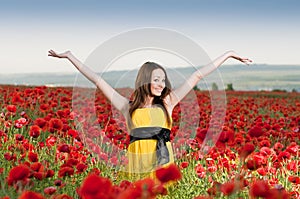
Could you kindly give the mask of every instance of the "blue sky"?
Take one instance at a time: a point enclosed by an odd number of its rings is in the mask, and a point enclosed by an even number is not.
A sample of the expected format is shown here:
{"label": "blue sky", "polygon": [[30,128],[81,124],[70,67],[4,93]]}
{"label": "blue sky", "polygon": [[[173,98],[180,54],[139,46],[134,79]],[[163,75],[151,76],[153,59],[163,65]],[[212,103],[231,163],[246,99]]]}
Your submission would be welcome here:
{"label": "blue sky", "polygon": [[[94,0],[86,1],[60,1],[56,0],[46,1],[31,0],[27,1],[8,1],[0,0],[0,52],[1,74],[10,73],[57,72],[72,72],[76,71],[68,62],[47,57],[47,52],[50,48],[59,51],[70,50],[83,62],[97,46],[116,35],[133,29],[147,27],[155,27],[169,29],[177,31],[192,39],[202,47],[211,59],[215,58],[224,52],[232,49],[242,55],[252,58],[255,63],[278,64],[300,64],[300,11],[300,3],[296,0],[253,0],[249,1],[233,0],[202,0],[174,1],[168,0],[162,1],[156,0],[98,1]],[[129,62],[124,64],[120,69],[128,67]],[[231,64],[238,63],[233,61],[225,62]]]}

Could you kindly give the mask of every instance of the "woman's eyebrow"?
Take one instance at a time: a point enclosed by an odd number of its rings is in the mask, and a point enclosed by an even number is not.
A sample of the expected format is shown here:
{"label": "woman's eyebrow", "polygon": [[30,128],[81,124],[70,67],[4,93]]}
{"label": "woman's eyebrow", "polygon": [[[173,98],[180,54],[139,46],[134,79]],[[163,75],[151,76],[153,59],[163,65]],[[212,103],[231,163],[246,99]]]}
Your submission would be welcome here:
{"label": "woman's eyebrow", "polygon": [[[160,78],[161,76],[158,75],[153,76],[156,77]],[[163,79],[164,77],[165,79],[165,76],[162,76]]]}

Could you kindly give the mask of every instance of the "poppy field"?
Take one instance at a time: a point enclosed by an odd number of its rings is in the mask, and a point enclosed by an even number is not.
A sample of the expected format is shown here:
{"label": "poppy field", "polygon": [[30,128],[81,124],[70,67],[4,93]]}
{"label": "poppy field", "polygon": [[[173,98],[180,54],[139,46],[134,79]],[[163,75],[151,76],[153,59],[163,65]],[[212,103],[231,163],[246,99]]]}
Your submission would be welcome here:
{"label": "poppy field", "polygon": [[[103,130],[99,132],[89,126],[89,135],[83,140],[82,133],[75,118],[76,114],[72,108],[72,87],[20,86],[0,85],[0,199],[40,199],[44,198],[59,199],[79,198],[86,199],[115,199],[190,198],[198,199],[221,198],[260,198],[277,199],[300,198],[300,160],[299,156],[300,142],[300,92],[226,91],[226,113],[222,130],[215,144],[204,154],[200,149],[207,135],[211,117],[210,94],[206,91],[194,91],[200,108],[198,115],[200,120],[195,129],[185,129],[195,136],[174,141],[173,146],[176,155],[176,148],[185,146],[185,153],[177,157],[175,163],[155,170],[155,179],[147,177],[135,180],[120,172],[117,166],[113,167],[108,166],[107,162],[116,165],[127,160],[121,160],[94,144],[93,140],[101,138],[112,143],[120,149],[125,151],[129,143],[129,134],[124,130],[125,123],[116,121],[112,115],[112,107],[101,92],[97,91],[94,105],[97,115],[93,122],[101,126]],[[173,126],[171,133],[171,139],[177,135],[188,133],[179,131],[181,107],[176,107],[172,116]],[[132,92],[131,89],[120,89],[121,93]],[[81,119],[80,124],[84,127],[86,120]]]}

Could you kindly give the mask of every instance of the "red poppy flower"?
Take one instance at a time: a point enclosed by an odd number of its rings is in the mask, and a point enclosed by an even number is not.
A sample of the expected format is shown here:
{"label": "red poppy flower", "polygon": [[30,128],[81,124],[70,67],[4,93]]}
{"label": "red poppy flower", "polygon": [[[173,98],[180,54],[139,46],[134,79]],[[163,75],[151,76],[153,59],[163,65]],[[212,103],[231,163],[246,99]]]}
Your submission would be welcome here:
{"label": "red poppy flower", "polygon": [[253,159],[254,159],[257,166],[266,165],[267,163],[267,158],[259,153],[257,153],[253,155]]}
{"label": "red poppy flower", "polygon": [[205,138],[207,133],[207,129],[205,129],[197,128],[196,138],[200,139],[202,142]]}
{"label": "red poppy flower", "polygon": [[76,166],[79,162],[79,160],[72,158],[71,158],[67,160],[66,165],[70,166],[73,167],[71,166]]}
{"label": "red poppy flower", "polygon": [[284,189],[279,189],[273,188],[268,191],[266,196],[265,199],[289,199],[291,198],[289,193]]}
{"label": "red poppy flower", "polygon": [[255,150],[255,146],[251,143],[246,143],[242,148],[240,152],[240,157],[244,159],[249,155]]}
{"label": "red poppy flower", "polygon": [[232,141],[233,143],[234,139],[234,133],[233,131],[228,129],[228,131],[222,131],[218,140],[219,142],[224,143]]}
{"label": "red poppy flower", "polygon": [[276,142],[273,147],[276,152],[277,152],[281,151],[284,147],[285,146],[281,143],[280,142]]}
{"label": "red poppy flower", "polygon": [[16,140],[19,141],[20,141],[24,140],[24,136],[21,134],[16,134],[15,137]]}
{"label": "red poppy flower", "polygon": [[68,135],[73,136],[71,137],[77,138],[79,135],[77,131],[72,129],[69,129],[68,131]]}
{"label": "red poppy flower", "polygon": [[295,184],[299,184],[300,182],[300,177],[298,176],[289,176],[288,179],[288,181]]}
{"label": "red poppy flower", "polygon": [[33,175],[36,179],[40,180],[44,179],[45,175],[43,172],[34,172]]}
{"label": "red poppy flower", "polygon": [[93,168],[90,173],[93,174],[98,175],[98,177],[101,173],[101,170],[97,168]]}
{"label": "red poppy flower", "polygon": [[20,118],[14,121],[14,127],[17,128],[21,128],[27,124],[27,119],[22,117],[23,118]]}
{"label": "red poppy flower", "polygon": [[260,154],[262,154],[262,155],[267,157],[271,155],[273,153],[274,155],[274,151],[268,147],[262,147],[260,150]]}
{"label": "red poppy flower", "polygon": [[238,190],[242,189],[248,186],[249,184],[248,179],[247,181],[243,175],[241,175],[237,174],[235,177],[234,181],[235,183],[235,188]]}
{"label": "red poppy flower", "polygon": [[49,105],[47,104],[41,104],[40,106],[40,110],[43,112],[47,111],[49,109]]}
{"label": "red poppy flower", "polygon": [[144,194],[145,194],[151,199],[155,197],[155,193],[153,192],[155,187],[155,183],[153,179],[149,178],[144,178],[146,179],[139,180],[135,182],[134,183],[132,187],[134,192],[131,193],[135,193],[138,197],[135,198],[141,198],[143,193]]}
{"label": "red poppy flower", "polygon": [[61,186],[63,184],[61,180],[55,180],[54,183],[55,186]]}
{"label": "red poppy flower", "polygon": [[59,119],[55,118],[51,118],[53,119],[50,119],[49,124],[49,131],[53,133],[54,131],[58,131],[62,130],[63,126],[63,122]]}
{"label": "red poppy flower", "polygon": [[45,119],[41,118],[37,118],[34,122],[34,124],[38,126],[43,129],[45,126],[46,128],[47,122]]}
{"label": "red poppy flower", "polygon": [[156,170],[156,172],[155,172],[158,179],[163,183],[170,182],[168,181],[173,181],[181,179],[181,173],[178,167],[173,163],[165,167],[162,167]]}
{"label": "red poppy flower", "polygon": [[43,148],[45,145],[45,143],[44,142],[40,142],[38,143],[39,147],[39,148]]}
{"label": "red poppy flower", "polygon": [[78,195],[82,198],[89,199],[99,199],[101,198],[106,199],[110,198],[110,193],[112,189],[112,184],[110,180],[106,178],[98,176],[94,174],[90,174],[90,175],[86,177],[78,191]]}
{"label": "red poppy flower", "polygon": [[219,165],[217,166],[221,167],[226,168],[224,169],[230,170],[232,166],[231,164],[230,166],[229,160],[226,158],[221,158],[219,161]]}
{"label": "red poppy flower", "polygon": [[289,152],[285,151],[281,152],[280,152],[277,158],[280,160],[289,159],[290,159],[291,156]]}
{"label": "red poppy flower", "polygon": [[168,190],[166,188],[163,184],[158,184],[157,186],[157,184],[153,187],[153,191],[154,195],[159,195],[157,194],[163,195],[167,195],[168,194]]}
{"label": "red poppy flower", "polygon": [[39,171],[40,169],[41,167],[42,169],[42,164],[39,162],[35,162],[31,164],[30,167],[33,171]]}
{"label": "red poppy flower", "polygon": [[299,144],[298,146],[295,142],[292,142],[286,149],[286,151],[294,155],[295,155],[299,152],[300,148]]}
{"label": "red poppy flower", "polygon": [[190,163],[185,161],[181,163],[180,166],[181,169],[187,168],[189,164]]}
{"label": "red poppy flower", "polygon": [[298,167],[297,162],[293,160],[294,161],[289,162],[287,165],[287,169],[296,173],[298,169]]}
{"label": "red poppy flower", "polygon": [[67,118],[70,113],[70,111],[66,109],[64,110],[58,110],[56,113],[56,115],[60,118]]}
{"label": "red poppy flower", "polygon": [[25,180],[29,177],[30,171],[30,170],[27,166],[23,165],[18,165],[20,166],[13,167],[10,171],[8,175],[7,181],[8,179],[8,184],[11,185],[19,181],[21,181]]}
{"label": "red poppy flower", "polygon": [[86,170],[88,166],[86,164],[80,163],[76,165],[77,172],[81,173],[82,172]]}
{"label": "red poppy flower", "polygon": [[56,192],[57,188],[56,190],[56,187],[51,186],[49,187],[48,187],[44,189],[44,193],[48,195],[51,195]]}
{"label": "red poppy flower", "polygon": [[5,154],[3,155],[6,160],[10,161],[12,156],[9,152],[5,152],[7,153],[3,153]]}
{"label": "red poppy flower", "polygon": [[61,167],[59,171],[58,172],[58,176],[61,177],[68,176],[66,175],[70,176],[74,174],[74,169],[72,167],[66,166],[65,167]]}
{"label": "red poppy flower", "polygon": [[54,176],[55,172],[54,171],[50,169],[51,170],[47,170],[46,174],[46,178],[50,178]]}
{"label": "red poppy flower", "polygon": [[262,168],[258,168],[256,171],[262,176],[265,176],[267,174],[267,170],[265,168],[261,167]]}
{"label": "red poppy flower", "polygon": [[270,147],[271,145],[270,141],[266,139],[263,140],[259,143],[260,147]]}
{"label": "red poppy flower", "polygon": [[243,145],[244,141],[245,143],[244,137],[238,135],[235,137],[235,141],[233,142],[235,142],[235,146]]}
{"label": "red poppy flower", "polygon": [[16,154],[11,154],[8,152],[7,151],[4,155],[4,158],[9,161],[13,161],[11,160],[15,161],[17,159]]}
{"label": "red poppy flower", "polygon": [[221,183],[214,181],[213,184],[213,186],[207,190],[207,193],[211,196],[216,196],[218,192],[220,192]]}
{"label": "red poppy flower", "polygon": [[255,126],[251,128],[248,132],[251,137],[259,137],[263,135],[264,133],[263,129],[261,129],[263,128],[259,126]]}
{"label": "red poppy flower", "polygon": [[54,146],[54,145],[56,142],[57,138],[51,135],[46,139],[46,142],[47,146]]}
{"label": "red poppy flower", "polygon": [[65,144],[61,144],[63,145],[58,146],[58,150],[59,152],[70,153],[70,149],[69,145]]}
{"label": "red poppy flower", "polygon": [[197,165],[196,165],[195,169],[196,173],[199,178],[204,178],[206,174],[204,167],[200,164],[199,164]]}
{"label": "red poppy flower", "polygon": [[232,182],[227,182],[221,185],[220,187],[220,191],[225,195],[230,195],[234,193],[235,189],[235,184],[232,180]]}
{"label": "red poppy flower", "polygon": [[16,92],[13,94],[12,102],[13,104],[17,104],[20,103],[20,104],[24,103],[24,100],[21,98],[20,93]]}
{"label": "red poppy flower", "polygon": [[264,197],[268,196],[268,191],[270,190],[269,186],[267,182],[262,180],[257,180],[259,181],[254,182],[250,188],[249,192],[252,197]]}
{"label": "red poppy flower", "polygon": [[120,188],[124,190],[126,190],[131,184],[131,182],[127,180],[122,180],[119,185]]}
{"label": "red poppy flower", "polygon": [[41,195],[41,194],[31,191],[24,191],[19,197],[18,199],[44,199],[46,198]]}
{"label": "red poppy flower", "polygon": [[136,181],[124,191],[120,192],[120,193],[117,198],[118,199],[134,199],[141,198],[144,196],[148,199],[154,199],[155,197],[155,193],[153,192],[154,190],[155,184],[153,180],[154,179],[147,178],[145,179]]}
{"label": "red poppy flower", "polygon": [[18,108],[14,105],[7,105],[7,107],[6,107],[9,112],[15,113],[17,109]]}
{"label": "red poppy flower", "polygon": [[208,172],[213,173],[217,171],[217,166],[213,165],[209,165],[211,166],[207,166],[207,171],[210,171]]}
{"label": "red poppy flower", "polygon": [[29,134],[30,136],[34,138],[35,138],[39,137],[40,133],[41,130],[39,126],[35,125],[33,125],[30,127]]}
{"label": "red poppy flower", "polygon": [[36,153],[34,153],[30,151],[28,154],[28,157],[29,161],[33,162],[37,162],[38,160],[38,154]]}
{"label": "red poppy flower", "polygon": [[260,167],[260,164],[253,159],[252,158],[248,160],[246,164],[246,167],[250,170],[255,170]]}

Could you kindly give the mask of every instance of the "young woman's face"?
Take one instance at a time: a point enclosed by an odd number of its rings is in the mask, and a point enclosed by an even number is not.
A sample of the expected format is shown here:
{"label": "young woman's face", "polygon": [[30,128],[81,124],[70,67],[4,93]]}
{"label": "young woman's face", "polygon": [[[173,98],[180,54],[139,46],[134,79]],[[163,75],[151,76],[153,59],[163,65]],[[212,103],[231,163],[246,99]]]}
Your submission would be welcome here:
{"label": "young woman's face", "polygon": [[151,91],[152,95],[157,96],[161,96],[161,94],[163,90],[165,87],[165,74],[163,70],[161,69],[156,69],[152,71],[151,80]]}

